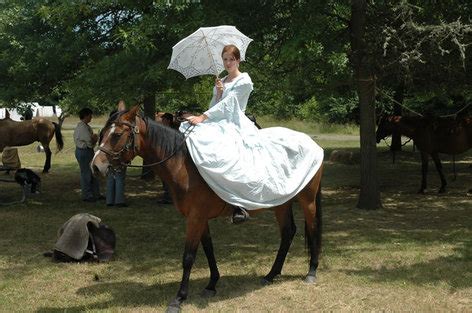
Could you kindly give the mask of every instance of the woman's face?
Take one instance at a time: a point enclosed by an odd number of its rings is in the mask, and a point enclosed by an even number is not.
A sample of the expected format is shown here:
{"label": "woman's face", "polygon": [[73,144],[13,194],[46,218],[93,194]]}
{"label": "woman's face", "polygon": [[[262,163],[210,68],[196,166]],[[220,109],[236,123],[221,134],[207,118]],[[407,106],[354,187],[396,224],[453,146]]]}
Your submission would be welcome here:
{"label": "woman's face", "polygon": [[228,52],[225,52],[222,57],[223,63],[226,70],[226,71],[231,72],[236,70],[239,66],[240,60],[237,60],[232,53]]}

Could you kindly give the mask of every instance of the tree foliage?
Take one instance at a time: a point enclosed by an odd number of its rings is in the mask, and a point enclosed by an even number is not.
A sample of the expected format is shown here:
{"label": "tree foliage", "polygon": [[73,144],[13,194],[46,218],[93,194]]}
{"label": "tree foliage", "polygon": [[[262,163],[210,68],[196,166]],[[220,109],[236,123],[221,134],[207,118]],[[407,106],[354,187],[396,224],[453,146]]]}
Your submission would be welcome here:
{"label": "tree foliage", "polygon": [[[131,1],[127,0],[71,1],[47,0],[25,1],[14,0],[0,3],[0,102],[9,107],[24,102],[58,103],[72,112],[88,105],[101,112],[109,111],[120,98],[133,105],[151,98],[159,109],[174,110],[178,108],[204,111],[209,99],[213,80],[210,76],[186,80],[178,73],[167,69],[173,45],[201,26],[234,25],[254,40],[249,47],[243,70],[250,72],[256,86],[248,109],[256,113],[340,122],[358,120],[357,96],[353,90],[349,36],[350,2],[328,0],[270,1]],[[470,78],[471,7],[468,1],[368,1],[366,35],[368,55],[376,75],[380,104],[389,107],[390,99],[399,84],[405,83],[408,104],[417,109],[429,101],[437,111],[437,106],[455,110],[459,102],[471,101]]]}

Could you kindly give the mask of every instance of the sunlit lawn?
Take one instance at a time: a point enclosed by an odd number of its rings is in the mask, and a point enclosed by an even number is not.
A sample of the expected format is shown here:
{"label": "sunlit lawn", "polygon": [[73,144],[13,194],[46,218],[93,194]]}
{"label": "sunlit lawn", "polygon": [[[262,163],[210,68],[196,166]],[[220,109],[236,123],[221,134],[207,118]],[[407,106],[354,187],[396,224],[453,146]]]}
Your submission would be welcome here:
{"label": "sunlit lawn", "polygon": [[[449,184],[447,193],[438,196],[439,180],[433,166],[430,166],[428,193],[424,195],[415,194],[420,182],[419,155],[408,145],[393,164],[385,146],[379,148],[380,184],[384,209],[376,211],[363,211],[355,208],[359,187],[359,166],[326,161],[323,183],[324,243],[317,284],[308,286],[301,281],[307,270],[308,258],[304,246],[302,213],[295,207],[298,231],[290,251],[281,277],[271,286],[261,286],[258,279],[269,272],[280,241],[272,212],[264,212],[246,224],[234,226],[225,218],[213,220],[210,225],[221,276],[216,297],[209,299],[200,298],[199,293],[207,283],[209,272],[204,254],[200,250],[191,277],[189,298],[182,307],[184,311],[238,312],[391,311],[472,311],[472,197],[466,191],[472,187],[472,152],[457,158],[457,181],[452,181],[452,166],[450,157],[444,157],[444,168]],[[91,204],[80,202],[79,175],[71,135],[77,119],[68,118],[65,123],[66,144],[63,152],[53,156],[51,174],[43,175],[42,194],[29,199],[27,203],[0,207],[0,311],[131,311],[148,312],[163,311],[175,295],[180,284],[184,233],[184,220],[171,205],[158,205],[154,202],[161,191],[160,181],[146,182],[136,177],[127,178],[127,195],[130,206],[126,208],[107,208],[104,203]],[[117,232],[118,244],[115,260],[106,264],[55,264],[41,254],[53,247],[57,229],[70,217],[80,212],[87,212],[99,216]],[[325,133],[319,126],[292,121],[279,124],[302,130],[312,136],[326,151],[325,160],[334,148],[358,152],[359,141],[351,125],[344,133],[341,127]],[[36,152],[36,145],[19,148],[22,165],[40,172],[44,162],[44,155]],[[20,189],[16,184],[2,183],[0,198],[3,203],[20,199]],[[278,123],[261,118],[261,124],[266,127]],[[104,122],[102,117],[91,122],[96,129]],[[137,175],[139,170],[131,169],[128,174]]]}

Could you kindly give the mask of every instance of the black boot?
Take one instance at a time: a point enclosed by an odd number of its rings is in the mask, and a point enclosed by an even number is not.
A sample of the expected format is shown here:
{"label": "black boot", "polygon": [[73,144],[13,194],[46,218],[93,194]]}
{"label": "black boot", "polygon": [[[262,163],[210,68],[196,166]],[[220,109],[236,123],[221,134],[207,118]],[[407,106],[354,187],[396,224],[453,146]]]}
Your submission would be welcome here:
{"label": "black boot", "polygon": [[232,223],[235,224],[239,224],[249,220],[250,217],[248,212],[242,207],[238,206],[234,206],[233,205],[234,209],[232,217]]}

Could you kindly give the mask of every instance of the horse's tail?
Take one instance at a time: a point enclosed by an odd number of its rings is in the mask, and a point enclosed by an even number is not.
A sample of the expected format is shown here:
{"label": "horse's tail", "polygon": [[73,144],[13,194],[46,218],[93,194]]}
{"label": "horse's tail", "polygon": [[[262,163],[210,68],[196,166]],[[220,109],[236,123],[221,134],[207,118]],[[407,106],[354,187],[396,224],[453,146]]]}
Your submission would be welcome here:
{"label": "horse's tail", "polygon": [[322,216],[321,193],[321,182],[320,184],[317,193],[315,197],[315,201],[316,207],[314,224],[314,238],[310,239],[308,229],[306,223],[305,224],[305,247],[307,247],[311,242],[311,240],[315,240],[316,248],[316,253],[318,256],[321,252],[322,242]]}
{"label": "horse's tail", "polygon": [[52,122],[54,126],[55,130],[56,143],[57,147],[57,152],[61,151],[63,148],[64,144],[63,137],[61,131],[61,125],[58,124],[54,122]]}

